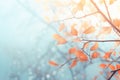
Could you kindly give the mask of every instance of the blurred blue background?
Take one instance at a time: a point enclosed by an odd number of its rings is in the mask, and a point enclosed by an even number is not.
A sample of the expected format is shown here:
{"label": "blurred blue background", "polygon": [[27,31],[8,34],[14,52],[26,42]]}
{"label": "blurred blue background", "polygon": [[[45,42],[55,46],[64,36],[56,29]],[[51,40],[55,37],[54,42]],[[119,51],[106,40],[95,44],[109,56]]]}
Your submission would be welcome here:
{"label": "blurred blue background", "polygon": [[[63,75],[64,80],[72,80],[71,76],[66,76],[63,74],[71,75],[67,67],[66,70],[62,71],[62,73],[65,73],[58,76],[55,74],[59,74],[54,71],[55,68],[51,68],[48,64],[48,62],[53,56],[53,59],[58,58],[63,58],[61,57],[56,57],[54,56],[56,52],[56,50],[54,44],[55,41],[53,41],[52,37],[51,37],[53,33],[55,33],[56,30],[53,25],[53,27],[51,27],[52,25],[47,24],[42,18],[41,14],[43,12],[40,9],[41,13],[38,13],[35,11],[34,7],[37,7],[34,0],[0,0],[0,80],[53,80],[61,78],[61,80]],[[61,54],[56,54],[56,55],[60,55]],[[51,73],[52,77],[50,75]]]}
{"label": "blurred blue background", "polygon": [[[56,72],[56,68],[48,65],[48,61],[52,59],[60,63],[66,62],[67,58],[65,57],[67,50],[72,46],[68,44],[67,44],[63,46],[56,46],[55,42],[56,41],[52,39],[52,35],[57,32],[57,28],[58,24],[49,24],[44,21],[42,14],[44,14],[41,8],[37,6],[34,0],[0,0],[0,80],[91,80],[100,70],[97,68],[99,63],[97,60],[95,64],[88,65],[90,66],[83,70],[85,64],[83,63],[77,65],[76,68],[70,69],[68,67],[70,63],[66,64],[60,71]],[[105,50],[105,46],[101,47]],[[110,50],[109,49],[108,46],[106,49]],[[86,76],[82,74],[86,73]],[[109,45],[111,45],[110,42]]]}

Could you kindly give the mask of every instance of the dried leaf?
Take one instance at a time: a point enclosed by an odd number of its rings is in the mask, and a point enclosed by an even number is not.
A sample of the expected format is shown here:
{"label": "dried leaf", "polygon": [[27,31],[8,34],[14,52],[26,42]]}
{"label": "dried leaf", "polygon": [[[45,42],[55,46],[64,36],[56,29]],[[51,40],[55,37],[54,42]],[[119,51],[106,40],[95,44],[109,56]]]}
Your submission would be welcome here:
{"label": "dried leaf", "polygon": [[65,27],[64,23],[62,23],[59,27],[59,32],[61,32]]}
{"label": "dried leaf", "polygon": [[73,36],[77,36],[78,34],[78,32],[75,28],[76,23],[75,25],[74,23],[71,27],[71,33]]}
{"label": "dried leaf", "polygon": [[74,59],[71,64],[70,67],[71,68],[75,67],[77,63],[77,61],[78,60]]}
{"label": "dried leaf", "polygon": [[[120,69],[120,65],[120,64],[116,64],[116,68],[119,69]],[[119,76],[120,74],[120,70],[118,72]]]}
{"label": "dried leaf", "polygon": [[120,69],[120,64],[116,64],[116,68],[119,69]]}
{"label": "dried leaf", "polygon": [[98,49],[98,43],[97,42],[89,49],[92,51]]}
{"label": "dried leaf", "polygon": [[110,27],[103,27],[101,33],[104,34],[110,34],[112,30],[112,28]]}
{"label": "dried leaf", "polygon": [[84,6],[85,6],[86,0],[80,0],[80,1],[77,6],[78,10],[83,10]]}
{"label": "dried leaf", "polygon": [[93,52],[91,56],[91,58],[94,58],[92,59],[97,58],[100,56],[100,53],[96,52]]}
{"label": "dried leaf", "polygon": [[107,51],[109,52],[106,52],[104,56],[102,57],[106,59],[110,58],[110,57],[112,53],[112,51]]}
{"label": "dried leaf", "polygon": [[102,28],[97,35],[98,36],[103,35],[101,34],[105,35],[109,35],[111,33],[112,29],[111,27],[102,27]]}
{"label": "dried leaf", "polygon": [[49,64],[52,66],[58,66],[58,64],[54,61],[49,61]]}
{"label": "dried leaf", "polygon": [[71,54],[75,53],[77,49],[75,48],[77,47],[73,47],[69,49],[69,53]]}
{"label": "dried leaf", "polygon": [[88,47],[89,43],[90,42],[86,42],[85,44],[84,42],[83,49],[84,49]]}
{"label": "dried leaf", "polygon": [[120,19],[114,19],[113,22],[114,25],[119,29],[120,29]]}
{"label": "dried leaf", "polygon": [[92,27],[92,26],[88,28],[82,33],[86,34],[89,34],[95,32],[95,27]]}
{"label": "dried leaf", "polygon": [[87,56],[83,51],[79,50],[78,51],[77,50],[75,54],[78,59],[82,62],[88,61],[88,57]]}
{"label": "dried leaf", "polygon": [[75,56],[78,58],[80,58],[82,51],[81,50],[77,50],[75,53]]}
{"label": "dried leaf", "polygon": [[54,34],[53,37],[54,39],[58,41],[58,44],[65,44],[67,42],[66,39],[59,35],[58,34]]}
{"label": "dried leaf", "polygon": [[61,38],[63,38],[58,34],[54,34],[53,37],[54,39],[59,40]]}
{"label": "dried leaf", "polygon": [[85,5],[86,1],[87,0],[80,0],[80,1],[75,8],[74,7],[72,11],[74,14],[78,11],[84,10],[83,9]]}
{"label": "dried leaf", "polygon": [[113,4],[116,0],[109,0],[109,4]]}
{"label": "dried leaf", "polygon": [[100,63],[100,66],[101,68],[105,68],[107,65],[102,63],[101,65]]}
{"label": "dried leaf", "polygon": [[109,67],[111,70],[115,70],[115,66],[113,65],[109,65]]}

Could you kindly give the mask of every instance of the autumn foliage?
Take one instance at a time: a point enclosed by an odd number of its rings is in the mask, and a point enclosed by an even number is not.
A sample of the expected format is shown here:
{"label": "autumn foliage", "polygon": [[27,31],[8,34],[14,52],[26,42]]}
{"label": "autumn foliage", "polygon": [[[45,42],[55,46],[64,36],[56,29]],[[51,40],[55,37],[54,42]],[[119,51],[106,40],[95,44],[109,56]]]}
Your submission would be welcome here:
{"label": "autumn foliage", "polygon": [[[79,45],[73,45],[69,48],[67,54],[66,52],[68,58],[68,62],[70,62],[70,64],[68,68],[72,68],[71,69],[76,67],[78,63],[88,63],[90,64],[95,62],[93,61],[99,59],[101,63],[100,63],[98,68],[103,69],[102,74],[106,73],[103,71],[106,70],[107,70],[109,74],[107,76],[109,77],[104,77],[109,80],[114,76],[113,75],[111,76],[113,70],[113,74],[116,69],[117,74],[114,77],[117,80],[119,80],[120,78],[116,76],[120,75],[120,70],[119,72],[120,66],[119,61],[120,55],[119,57],[120,51],[115,49],[120,49],[119,47],[120,41],[120,18],[114,17],[113,12],[111,12],[111,11],[113,7],[119,10],[118,14],[120,12],[120,8],[116,7],[116,6],[119,1],[115,0],[97,0],[99,1],[91,0],[79,0],[79,2],[74,2],[74,1],[69,3],[70,7],[70,11],[72,15],[72,17],[70,17],[63,19],[54,19],[50,22],[58,22],[57,30],[58,32],[54,34],[52,38],[55,40],[56,44],[56,46],[64,45],[70,43],[76,43],[80,45],[80,47],[77,46]],[[56,63],[56,61],[49,61],[49,63],[51,66],[62,67],[64,63]],[[112,43],[112,46],[110,46],[110,49],[104,51],[101,47],[103,46],[107,43]],[[94,80],[98,80],[97,79],[99,76],[96,77],[95,75]],[[108,44],[107,44],[108,46],[110,45]],[[68,23],[67,21],[68,19]]]}

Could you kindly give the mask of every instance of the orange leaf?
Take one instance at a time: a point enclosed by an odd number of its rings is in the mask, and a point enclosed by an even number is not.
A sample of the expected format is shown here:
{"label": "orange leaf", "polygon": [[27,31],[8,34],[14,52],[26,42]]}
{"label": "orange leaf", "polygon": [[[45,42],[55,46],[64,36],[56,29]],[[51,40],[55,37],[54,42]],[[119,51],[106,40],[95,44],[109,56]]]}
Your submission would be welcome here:
{"label": "orange leaf", "polygon": [[86,34],[89,34],[95,32],[95,27],[92,27],[92,26],[88,28],[82,33]]}
{"label": "orange leaf", "polygon": [[106,52],[104,56],[102,57],[106,59],[110,58],[110,57],[112,53],[111,51],[107,52]]}
{"label": "orange leaf", "polygon": [[69,53],[71,54],[76,52],[76,49],[77,48],[73,47],[69,49]]}
{"label": "orange leaf", "polygon": [[109,34],[112,30],[112,28],[110,27],[103,27],[103,34]]}
{"label": "orange leaf", "polygon": [[54,34],[53,37],[53,38],[57,40],[62,37],[58,34]]}
{"label": "orange leaf", "polygon": [[109,4],[113,4],[116,0],[109,0]]}
{"label": "orange leaf", "polygon": [[[119,69],[120,69],[120,65],[120,64],[116,64],[116,68]],[[119,76],[120,74],[120,70],[118,72]]]}
{"label": "orange leaf", "polygon": [[117,71],[120,76],[120,70],[118,71]]}
{"label": "orange leaf", "polygon": [[62,23],[59,27],[59,32],[63,30],[65,27],[64,23]]}
{"label": "orange leaf", "polygon": [[58,64],[54,61],[49,61],[49,64],[52,66],[58,66]]}
{"label": "orange leaf", "polygon": [[70,68],[72,68],[76,66],[77,62],[76,58],[75,60],[73,60],[70,66]]}
{"label": "orange leaf", "polygon": [[111,65],[109,65],[109,67],[111,70],[115,70],[115,66]]}
{"label": "orange leaf", "polygon": [[80,0],[80,2],[76,5],[78,6],[75,6],[74,10],[73,8],[73,13],[75,13],[80,10],[83,10],[84,6],[86,2],[85,0]]}
{"label": "orange leaf", "polygon": [[75,56],[78,58],[80,58],[82,51],[81,50],[77,50],[75,53]]}
{"label": "orange leaf", "polygon": [[79,35],[78,34],[78,32],[75,28],[76,23],[75,25],[74,23],[71,27],[71,34],[75,36]]}
{"label": "orange leaf", "polygon": [[88,57],[87,56],[83,51],[79,50],[78,51],[77,50],[75,54],[78,59],[79,57],[79,59],[81,62],[88,61]]}
{"label": "orange leaf", "polygon": [[120,69],[120,64],[116,64],[116,68],[119,69]]}
{"label": "orange leaf", "polygon": [[54,33],[53,38],[58,41],[58,44],[65,44],[67,42],[66,39],[65,39],[61,36],[57,34],[55,34]]}
{"label": "orange leaf", "polygon": [[118,27],[119,25],[120,27],[120,19],[114,19],[113,22],[114,25]]}
{"label": "orange leaf", "polygon": [[65,32],[64,34],[69,37],[72,37],[72,34],[69,32]]}
{"label": "orange leaf", "polygon": [[80,25],[85,27],[80,27],[80,32],[82,28],[83,29],[85,30],[89,27],[90,27],[88,22],[86,21],[85,21],[81,23],[82,24]]}
{"label": "orange leaf", "polygon": [[84,49],[88,47],[89,43],[90,42],[86,42],[85,44],[84,42],[83,49]]}
{"label": "orange leaf", "polygon": [[97,58],[101,55],[97,52],[93,52],[91,56],[93,58]]}
{"label": "orange leaf", "polygon": [[96,42],[90,49],[90,50],[94,50],[98,49],[98,43]]}
{"label": "orange leaf", "polygon": [[101,68],[105,68],[107,65],[102,63],[101,65],[100,63],[100,66]]}
{"label": "orange leaf", "polygon": [[120,46],[120,42],[115,42],[115,45],[113,46],[117,47]]}
{"label": "orange leaf", "polygon": [[110,34],[112,30],[112,28],[110,27],[102,27],[102,28],[97,35],[97,37],[103,34],[104,35]]}
{"label": "orange leaf", "polygon": [[80,0],[80,1],[77,6],[78,10],[83,10],[84,7],[86,2],[85,0]]}
{"label": "orange leaf", "polygon": [[120,30],[120,19],[115,19],[114,18],[113,23],[116,27],[116,28]]}

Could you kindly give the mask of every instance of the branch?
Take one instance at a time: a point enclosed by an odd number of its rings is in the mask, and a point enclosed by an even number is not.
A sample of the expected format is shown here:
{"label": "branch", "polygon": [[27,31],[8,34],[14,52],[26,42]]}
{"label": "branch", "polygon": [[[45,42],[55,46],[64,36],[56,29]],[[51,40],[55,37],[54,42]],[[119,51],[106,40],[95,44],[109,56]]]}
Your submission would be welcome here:
{"label": "branch", "polygon": [[120,70],[120,69],[115,70],[111,71],[112,72],[116,72]]}
{"label": "branch", "polygon": [[97,11],[95,11],[95,12],[87,14],[83,16],[79,17],[75,17],[75,19],[79,19],[87,17],[95,14],[99,12]]}
{"label": "branch", "polygon": [[115,74],[116,72],[120,70],[120,69],[116,69],[118,70],[114,70],[110,72],[114,72],[112,74],[108,79],[108,80],[112,80],[111,79]]}
{"label": "branch", "polygon": [[60,20],[52,21],[54,22],[63,21],[71,19],[81,19],[95,14],[99,12],[97,11],[90,13],[80,17],[72,17]]}
{"label": "branch", "polygon": [[112,63],[120,59],[120,55],[116,60],[110,62],[109,64],[104,70],[108,68]]}
{"label": "branch", "polygon": [[120,42],[120,40],[88,40],[82,39],[84,40],[80,40],[82,41],[95,42]]}
{"label": "branch", "polygon": [[[106,10],[110,21],[112,21],[109,11],[109,9],[108,8],[105,0],[103,0],[105,5]],[[113,29],[118,35],[119,37],[120,35],[115,29]]]}
{"label": "branch", "polygon": [[105,19],[111,26],[112,28],[116,30],[116,31],[120,33],[120,30],[117,28],[116,27],[105,15],[99,8],[93,0],[91,0],[92,4],[95,6],[98,11]]}
{"label": "branch", "polygon": [[77,58],[72,58],[70,59],[69,59],[65,62],[59,66],[58,71],[60,69],[66,64],[70,61],[74,59],[75,59]]}
{"label": "branch", "polygon": [[[103,69],[104,74],[105,73],[108,67],[113,63],[119,60],[120,59],[120,55],[118,58],[117,56],[117,59],[113,61],[109,61],[111,62]],[[109,80],[111,79],[106,79]],[[100,75],[101,75],[101,74],[100,73]]]}
{"label": "branch", "polygon": [[102,1],[104,2],[107,13],[110,20],[111,21],[112,21],[108,8],[105,0]]}

